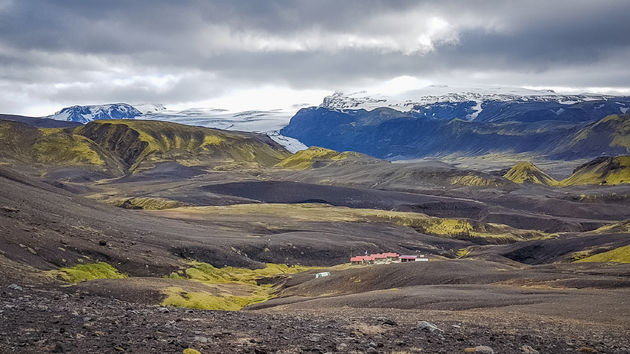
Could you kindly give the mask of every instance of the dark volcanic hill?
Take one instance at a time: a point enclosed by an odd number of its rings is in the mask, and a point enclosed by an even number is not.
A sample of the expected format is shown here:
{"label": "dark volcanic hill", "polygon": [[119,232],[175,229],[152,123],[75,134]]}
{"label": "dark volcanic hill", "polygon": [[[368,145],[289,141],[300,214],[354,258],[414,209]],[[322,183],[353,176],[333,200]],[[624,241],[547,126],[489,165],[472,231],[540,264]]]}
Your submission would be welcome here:
{"label": "dark volcanic hill", "polygon": [[27,124],[34,127],[41,128],[61,128],[74,127],[81,126],[81,123],[70,121],[61,121],[53,119],[47,118],[32,117],[17,115],[4,114],[0,114],[0,120],[7,120],[19,122]]}
{"label": "dark volcanic hill", "polygon": [[595,157],[603,155],[620,155],[630,153],[630,114],[618,115],[614,114],[606,117],[594,123],[585,126],[574,134],[559,142],[553,152],[551,157],[562,159],[571,159],[577,157]]}

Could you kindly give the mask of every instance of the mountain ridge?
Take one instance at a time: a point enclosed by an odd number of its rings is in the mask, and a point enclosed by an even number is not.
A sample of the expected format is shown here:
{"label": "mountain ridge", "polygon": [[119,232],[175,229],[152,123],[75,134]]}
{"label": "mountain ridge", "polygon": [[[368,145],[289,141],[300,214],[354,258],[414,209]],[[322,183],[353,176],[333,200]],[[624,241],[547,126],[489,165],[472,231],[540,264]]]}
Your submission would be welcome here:
{"label": "mountain ridge", "polygon": [[41,164],[43,166],[73,167],[80,166],[117,175],[132,173],[147,168],[153,168],[158,162],[175,161],[184,166],[199,166],[209,168],[232,168],[238,166],[242,168],[274,165],[291,154],[264,134],[229,131],[183,125],[175,123],[137,120],[99,120],[78,127],[60,128],[38,128],[19,122],[0,120],[0,136],[5,144],[0,144],[0,155],[10,160]]}
{"label": "mountain ridge", "polygon": [[456,118],[450,119],[428,119],[407,114],[388,108],[378,108],[372,111],[360,110],[341,111],[318,107],[303,108],[291,119],[290,124],[281,130],[281,134],[295,138],[308,146],[319,146],[340,151],[354,151],[389,160],[410,159],[430,156],[437,157],[453,154],[464,156],[477,156],[494,153],[529,153],[542,157],[571,160],[582,158],[592,158],[603,155],[621,155],[629,152],[630,118],[629,114],[599,116],[595,122],[541,121],[469,121]]}

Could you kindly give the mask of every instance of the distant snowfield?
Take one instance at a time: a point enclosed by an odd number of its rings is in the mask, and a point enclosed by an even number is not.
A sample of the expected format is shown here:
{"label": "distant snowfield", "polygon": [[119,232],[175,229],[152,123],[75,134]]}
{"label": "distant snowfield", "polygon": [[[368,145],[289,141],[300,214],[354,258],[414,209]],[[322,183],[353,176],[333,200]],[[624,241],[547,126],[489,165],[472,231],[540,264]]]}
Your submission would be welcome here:
{"label": "distant snowfield", "polygon": [[432,85],[422,88],[403,92],[393,95],[386,95],[365,91],[361,91],[349,93],[337,92],[330,96],[326,97],[320,107],[338,110],[351,110],[364,109],[369,111],[377,108],[388,107],[403,112],[413,111],[417,107],[446,102],[475,102],[474,111],[468,118],[472,120],[476,118],[482,110],[482,102],[487,101],[535,101],[546,102],[552,101],[568,105],[580,102],[613,98],[617,96],[586,93],[582,94],[565,94],[557,93],[551,90],[537,90],[515,87],[454,87],[442,85]]}
{"label": "distant snowfield", "polygon": [[239,112],[232,112],[220,109],[215,109],[193,108],[180,111],[175,111],[169,110],[158,104],[153,105],[149,104],[132,105],[144,113],[139,119],[145,119],[165,121],[188,125],[201,126],[210,128],[264,133],[291,152],[294,153],[308,148],[296,139],[284,136],[279,134],[279,130],[288,124],[290,119],[295,113],[283,110],[259,110]]}

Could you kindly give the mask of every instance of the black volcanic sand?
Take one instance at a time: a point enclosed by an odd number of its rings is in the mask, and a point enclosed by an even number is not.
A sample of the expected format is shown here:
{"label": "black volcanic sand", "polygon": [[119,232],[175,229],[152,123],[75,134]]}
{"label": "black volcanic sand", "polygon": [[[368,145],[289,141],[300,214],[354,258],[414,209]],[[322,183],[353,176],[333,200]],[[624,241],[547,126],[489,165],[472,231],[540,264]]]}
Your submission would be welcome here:
{"label": "black volcanic sand", "polygon": [[[206,171],[166,163],[153,170],[118,179],[95,182],[75,169],[57,169],[43,179],[0,167],[0,352],[180,352],[189,346],[204,352],[419,352],[463,352],[465,348],[485,344],[500,353],[520,353],[524,344],[543,353],[574,352],[630,353],[630,265],[555,263],[568,261],[572,252],[599,247],[617,247],[630,244],[628,234],[583,232],[630,216],[629,199],[622,197],[629,187],[588,187],[556,189],[532,186],[511,186],[507,188],[438,187],[414,186],[411,180],[397,182],[396,190],[371,190],[368,182],[340,180],[336,186],[313,184],[323,171]],[[526,228],[565,231],[547,239],[504,245],[478,245],[470,241],[426,235],[408,227],[384,223],[324,222],[283,220],[283,216],[239,215],[205,215],[192,217],[184,211],[153,212],[118,208],[86,199],[90,198],[158,196],[200,206],[269,202],[293,203],[318,202],[354,207],[421,211],[430,215],[464,216]],[[174,284],[193,291],[201,284],[161,278],[193,259],[221,266],[262,267],[264,262],[329,266],[347,261],[350,254],[373,252],[425,253],[432,262],[333,269],[330,277],[315,280],[313,271],[265,281],[278,284],[277,298],[239,312],[200,311],[157,307],[164,297],[159,290]],[[130,279],[90,281],[68,287],[40,271],[84,263],[103,261],[130,275]],[[416,321],[430,321],[442,330],[431,333],[416,329]],[[458,249],[470,248],[469,259],[453,260]],[[311,180],[303,181],[296,177],[309,175]],[[581,194],[597,196],[589,199],[580,198]]]}
{"label": "black volcanic sand", "polygon": [[263,181],[259,182],[236,182],[203,186],[203,190],[219,194],[237,196],[269,203],[324,203],[333,205],[360,208],[423,212],[430,211],[432,215],[442,217],[453,217],[453,216],[474,218],[478,217],[483,209],[484,205],[474,201],[461,198],[447,198],[425,195],[377,190],[361,189],[301,183],[285,181]]}

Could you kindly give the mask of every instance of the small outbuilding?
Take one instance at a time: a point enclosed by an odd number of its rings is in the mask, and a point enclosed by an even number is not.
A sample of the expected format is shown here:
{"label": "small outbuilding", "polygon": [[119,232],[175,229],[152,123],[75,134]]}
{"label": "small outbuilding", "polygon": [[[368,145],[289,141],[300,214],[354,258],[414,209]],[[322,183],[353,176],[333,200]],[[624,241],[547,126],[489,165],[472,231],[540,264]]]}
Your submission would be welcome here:
{"label": "small outbuilding", "polygon": [[330,276],[332,274],[329,272],[320,272],[315,274],[315,278],[321,278]]}
{"label": "small outbuilding", "polygon": [[399,258],[401,262],[415,262],[417,258],[417,256],[415,255],[401,255]]}

